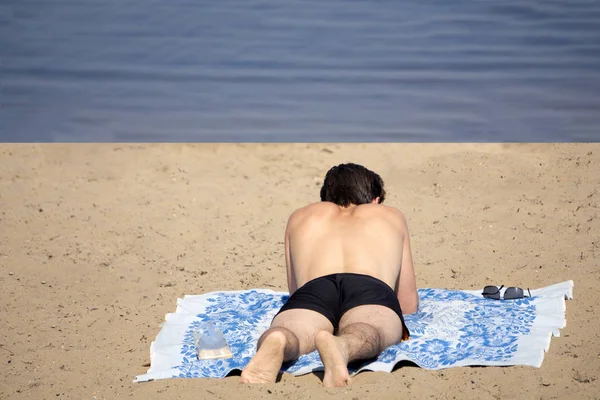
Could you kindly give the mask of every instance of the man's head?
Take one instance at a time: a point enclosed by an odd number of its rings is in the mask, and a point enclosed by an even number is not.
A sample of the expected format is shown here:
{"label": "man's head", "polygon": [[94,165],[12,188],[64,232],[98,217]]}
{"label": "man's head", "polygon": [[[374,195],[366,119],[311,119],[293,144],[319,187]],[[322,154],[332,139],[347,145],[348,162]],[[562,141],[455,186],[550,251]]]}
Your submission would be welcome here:
{"label": "man's head", "polygon": [[383,203],[385,196],[384,183],[379,175],[358,164],[347,163],[335,166],[327,172],[323,185],[320,192],[321,201],[325,201],[332,202],[340,206],[345,207],[352,205],[358,205],[376,202]]}

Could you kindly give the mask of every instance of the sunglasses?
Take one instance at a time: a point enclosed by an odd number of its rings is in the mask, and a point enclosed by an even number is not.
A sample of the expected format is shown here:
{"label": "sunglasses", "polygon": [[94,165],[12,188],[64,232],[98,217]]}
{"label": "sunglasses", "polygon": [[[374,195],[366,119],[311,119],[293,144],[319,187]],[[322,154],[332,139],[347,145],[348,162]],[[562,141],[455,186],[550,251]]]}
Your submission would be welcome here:
{"label": "sunglasses", "polygon": [[[521,299],[525,297],[532,297],[528,288],[527,290],[530,296],[525,296],[523,289],[516,287],[508,287],[505,291],[502,297],[504,300],[508,300]],[[500,292],[504,285],[499,287],[493,286],[485,286],[482,293],[483,297],[498,300],[501,298]]]}

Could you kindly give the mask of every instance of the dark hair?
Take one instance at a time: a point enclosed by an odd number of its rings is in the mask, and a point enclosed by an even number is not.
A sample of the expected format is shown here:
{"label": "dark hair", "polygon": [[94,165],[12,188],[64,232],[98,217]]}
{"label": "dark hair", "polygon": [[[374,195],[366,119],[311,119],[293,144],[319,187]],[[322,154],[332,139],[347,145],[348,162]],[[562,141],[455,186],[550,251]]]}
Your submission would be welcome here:
{"label": "dark hair", "polygon": [[369,170],[363,166],[352,163],[345,163],[331,168],[327,173],[322,187],[320,193],[321,201],[325,201],[332,202],[340,206],[346,207],[352,204],[357,205],[371,203],[375,198],[379,197],[382,204],[385,198],[384,183],[380,176],[374,172]]}

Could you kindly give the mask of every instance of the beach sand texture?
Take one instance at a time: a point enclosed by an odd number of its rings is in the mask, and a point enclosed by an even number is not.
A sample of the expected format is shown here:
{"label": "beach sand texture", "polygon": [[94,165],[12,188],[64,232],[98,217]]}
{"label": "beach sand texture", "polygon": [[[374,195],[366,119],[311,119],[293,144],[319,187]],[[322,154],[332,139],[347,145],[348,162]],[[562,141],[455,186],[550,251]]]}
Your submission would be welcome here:
{"label": "beach sand texture", "polygon": [[[600,144],[151,144],[30,144],[0,146],[0,399],[240,398],[347,399],[389,398],[498,399],[600,398],[600,323],[599,319],[600,251]],[[318,375],[284,376],[278,384],[262,386],[240,386],[238,375],[220,380],[174,379],[132,384],[134,377],[148,370],[149,347],[167,313],[174,311],[177,297],[211,291],[262,288],[287,290],[282,236],[290,212],[318,199],[320,184],[330,166],[349,161],[360,163],[379,173],[386,182],[387,203],[403,210],[408,220],[419,287],[477,289],[491,283],[536,288],[572,279],[575,283],[573,300],[567,302],[567,327],[552,342],[542,367],[456,368],[433,372],[406,365],[389,374],[368,372],[357,375],[351,388],[323,389]]]}

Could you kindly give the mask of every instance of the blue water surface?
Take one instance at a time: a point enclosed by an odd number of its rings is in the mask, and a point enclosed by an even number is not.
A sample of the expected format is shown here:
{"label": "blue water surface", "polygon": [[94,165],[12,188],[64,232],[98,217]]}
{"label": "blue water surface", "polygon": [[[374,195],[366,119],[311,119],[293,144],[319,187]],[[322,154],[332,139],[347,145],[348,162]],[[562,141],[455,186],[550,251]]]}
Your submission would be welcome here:
{"label": "blue water surface", "polygon": [[446,1],[410,0],[270,0],[0,0],[0,141],[520,141],[600,141],[600,1],[568,0],[468,0]]}

